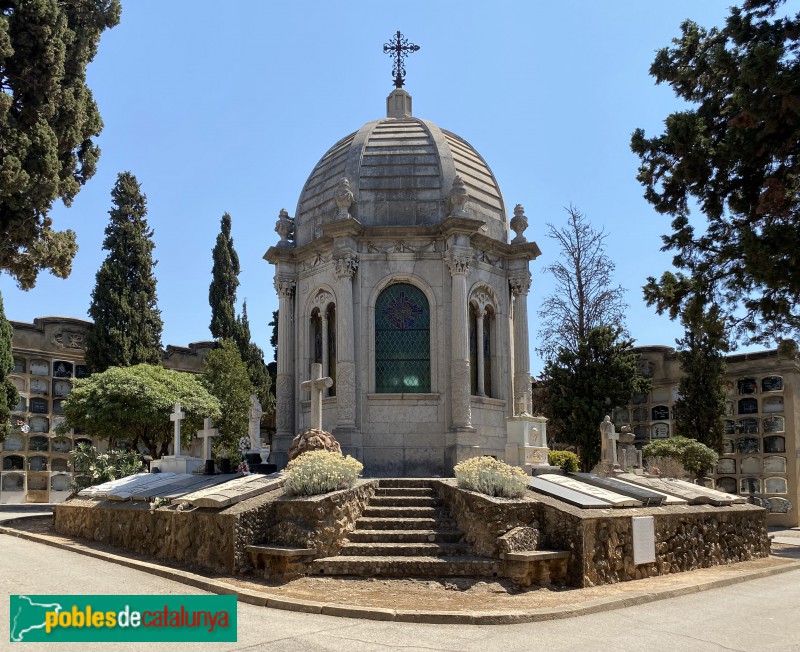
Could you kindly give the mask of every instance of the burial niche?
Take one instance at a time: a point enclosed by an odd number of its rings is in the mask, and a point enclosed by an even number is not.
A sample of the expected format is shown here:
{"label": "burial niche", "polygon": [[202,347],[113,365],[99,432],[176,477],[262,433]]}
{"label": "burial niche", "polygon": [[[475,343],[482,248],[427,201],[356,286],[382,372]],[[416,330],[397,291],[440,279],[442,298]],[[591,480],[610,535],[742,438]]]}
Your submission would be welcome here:
{"label": "burial niche", "polygon": [[30,412],[37,414],[47,414],[49,411],[48,400],[41,398],[30,398]]}
{"label": "burial niche", "polygon": [[73,366],[71,362],[65,361],[55,361],[54,364],[53,376],[57,378],[68,378],[72,377]]}
{"label": "burial niche", "polygon": [[22,474],[12,473],[3,474],[2,479],[0,482],[0,488],[5,492],[15,492],[24,491],[24,477]]}
{"label": "burial niche", "polygon": [[716,473],[719,475],[728,474],[736,474],[736,460],[728,458],[722,458],[718,461]]}
{"label": "burial niche", "polygon": [[762,388],[762,392],[766,392],[783,391],[783,378],[780,376],[768,376],[763,378],[761,384]]}
{"label": "burial niche", "polygon": [[741,460],[740,467],[742,474],[759,474],[761,471],[761,461],[759,457],[746,457]]}
{"label": "burial niche", "polygon": [[758,420],[754,418],[747,418],[739,420],[738,425],[738,432],[741,434],[758,434],[759,430],[758,425]]}
{"label": "burial niche", "polygon": [[764,453],[783,453],[786,451],[785,446],[785,438],[781,436],[770,436],[764,438]]}
{"label": "burial niche", "polygon": [[744,494],[755,493],[760,493],[760,479],[752,477],[748,477],[746,478],[741,478],[740,483],[740,493]]}
{"label": "burial niche", "polygon": [[51,477],[51,491],[69,491],[70,487],[70,479],[68,475],[55,475]]}
{"label": "burial niche", "polygon": [[655,420],[660,421],[669,419],[669,410],[668,406],[664,405],[660,405],[652,407],[652,419]]}
{"label": "burial niche", "polygon": [[758,412],[758,403],[757,399],[753,398],[745,398],[739,400],[738,405],[738,414],[753,414]]}
{"label": "burial niche", "polygon": [[51,460],[51,472],[69,472],[69,467],[68,460],[65,458],[55,458]]}
{"label": "burial niche", "polygon": [[784,412],[784,400],[782,396],[774,396],[763,399],[763,413],[769,413]]}
{"label": "burial niche", "polygon": [[765,478],[765,493],[770,494],[787,494],[787,482],[786,478],[776,477]]}
{"label": "burial niche", "polygon": [[46,491],[48,488],[48,477],[45,475],[28,475],[28,491]]}
{"label": "burial niche", "polygon": [[52,453],[66,453],[70,452],[72,448],[72,444],[69,438],[65,437],[57,437],[52,440]]}
{"label": "burial niche", "polygon": [[30,364],[30,373],[33,375],[46,376],[50,376],[50,370],[49,363],[44,360],[32,360]]}
{"label": "burial niche", "polygon": [[723,477],[718,479],[717,480],[716,485],[718,490],[733,494],[737,494],[737,483],[735,478],[729,477]]}
{"label": "burial niche", "polygon": [[727,439],[723,439],[722,447],[723,449],[723,454],[735,454],[735,447],[734,440],[725,438]]}
{"label": "burial niche", "polygon": [[21,471],[25,468],[24,464],[25,464],[23,456],[14,455],[4,456],[3,463],[3,467],[2,467],[4,471],[17,470]]}
{"label": "burial niche", "polygon": [[3,443],[3,449],[6,451],[20,451],[24,450],[25,444],[25,439],[21,434],[16,432],[12,432]]}
{"label": "burial niche", "polygon": [[732,420],[724,420],[723,425],[723,431],[725,435],[732,435],[736,434],[736,423]]}
{"label": "burial niche", "polygon": [[738,394],[753,394],[757,392],[757,381],[753,378],[742,378],[737,381],[737,390]]}
{"label": "burial niche", "polygon": [[42,436],[33,436],[29,438],[28,445],[28,450],[38,452],[47,452],[49,447],[49,438]]}
{"label": "burial niche", "polygon": [[656,423],[652,425],[651,434],[652,439],[664,439],[669,437],[669,424],[665,423]]}
{"label": "burial niche", "polygon": [[13,373],[21,374],[25,374],[25,360],[21,358],[14,358],[14,364]]}
{"label": "burial niche", "polygon": [[764,433],[769,433],[784,432],[785,421],[783,417],[775,416],[773,417],[767,417],[762,420],[763,429]]}
{"label": "burial niche", "polygon": [[737,441],[737,449],[739,454],[760,453],[760,443],[759,439],[751,437],[740,437]]}
{"label": "burial niche", "polygon": [[28,467],[30,471],[48,471],[48,457],[36,455],[29,458],[28,463]]}
{"label": "burial niche", "polygon": [[765,473],[786,473],[787,469],[787,458],[780,456],[770,456],[764,458],[764,469]]}
{"label": "burial niche", "polygon": [[30,431],[33,433],[45,433],[49,432],[50,425],[49,420],[45,417],[32,417],[29,422],[30,426]]}

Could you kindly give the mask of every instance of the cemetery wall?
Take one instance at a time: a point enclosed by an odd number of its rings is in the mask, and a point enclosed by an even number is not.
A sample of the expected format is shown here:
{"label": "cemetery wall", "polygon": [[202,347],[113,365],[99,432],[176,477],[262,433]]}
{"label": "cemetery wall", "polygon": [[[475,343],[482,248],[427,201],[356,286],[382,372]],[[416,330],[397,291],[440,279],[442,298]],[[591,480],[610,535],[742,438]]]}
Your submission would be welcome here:
{"label": "cemetery wall", "polygon": [[[583,587],[669,574],[768,556],[769,552],[765,510],[751,505],[736,505],[724,507],[698,506],[589,510],[569,506],[560,501],[544,496],[509,499],[495,498],[457,488],[454,480],[440,480],[433,483],[477,554],[498,558],[500,552],[498,538],[514,527],[531,527],[539,530],[537,549],[567,550],[572,553],[567,565],[567,584]],[[654,516],[656,562],[649,564],[634,564],[632,516]]]}

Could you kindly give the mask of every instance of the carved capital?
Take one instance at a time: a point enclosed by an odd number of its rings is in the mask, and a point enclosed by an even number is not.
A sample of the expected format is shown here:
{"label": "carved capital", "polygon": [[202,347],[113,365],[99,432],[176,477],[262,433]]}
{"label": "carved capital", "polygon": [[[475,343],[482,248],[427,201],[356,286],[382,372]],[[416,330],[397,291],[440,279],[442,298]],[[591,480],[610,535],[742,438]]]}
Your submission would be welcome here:
{"label": "carved capital", "polygon": [[352,278],[358,269],[359,261],[358,256],[352,253],[348,253],[343,256],[335,259],[335,274],[337,278]]}
{"label": "carved capital", "polygon": [[280,299],[281,298],[291,298],[294,293],[296,285],[296,281],[290,277],[276,276],[274,280],[274,287]]}
{"label": "carved capital", "polygon": [[531,275],[529,271],[526,271],[509,276],[509,284],[514,296],[527,295],[529,292],[531,284]]}
{"label": "carved capital", "polygon": [[449,254],[445,259],[451,274],[451,276],[462,275],[466,275],[469,273],[472,257],[470,250],[460,248],[458,249],[451,249]]}

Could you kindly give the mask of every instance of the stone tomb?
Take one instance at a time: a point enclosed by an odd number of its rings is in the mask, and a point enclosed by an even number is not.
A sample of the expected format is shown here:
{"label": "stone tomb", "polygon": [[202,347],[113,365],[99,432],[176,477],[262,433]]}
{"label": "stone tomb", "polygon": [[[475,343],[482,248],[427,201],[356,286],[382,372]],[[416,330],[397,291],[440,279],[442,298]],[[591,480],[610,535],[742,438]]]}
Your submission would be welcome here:
{"label": "stone tomb", "polygon": [[[134,487],[138,483],[144,483],[154,476],[149,473],[139,473],[85,488],[78,493],[79,496],[88,498],[103,499],[108,492],[118,488],[129,487]],[[172,477],[176,474],[164,474]]]}
{"label": "stone tomb", "polygon": [[195,491],[224,483],[239,477],[239,474],[213,475],[205,475],[190,474],[176,476],[172,481],[166,484],[150,485],[134,491],[130,498],[135,501],[162,498],[170,499],[178,498]]}
{"label": "stone tomb", "polygon": [[584,492],[578,491],[571,488],[565,487],[538,476],[535,476],[528,479],[528,487],[535,491],[584,509],[605,509],[613,507],[610,503]]}
{"label": "stone tomb", "polygon": [[629,474],[620,474],[620,478],[634,484],[666,493],[684,499],[690,504],[695,505],[708,504],[718,506],[725,506],[747,502],[743,498],[722,492],[717,491],[677,479],[659,478]]}
{"label": "stone tomb", "polygon": [[221,485],[203,489],[177,498],[173,502],[177,504],[189,504],[195,507],[223,508],[270,491],[280,488],[284,483],[283,473],[274,473],[267,475],[249,475],[232,480]]}
{"label": "stone tomb", "polygon": [[538,476],[540,479],[580,493],[585,494],[606,502],[612,507],[618,508],[627,507],[642,507],[642,502],[630,496],[615,492],[609,489],[590,484],[583,482],[578,479],[561,475],[551,474],[543,474]]}
{"label": "stone tomb", "polygon": [[618,480],[612,477],[607,477],[595,474],[587,473],[571,473],[570,477],[578,480],[583,483],[601,488],[620,494],[632,497],[640,502],[642,506],[648,507],[653,506],[659,506],[664,503],[666,496],[662,494]]}

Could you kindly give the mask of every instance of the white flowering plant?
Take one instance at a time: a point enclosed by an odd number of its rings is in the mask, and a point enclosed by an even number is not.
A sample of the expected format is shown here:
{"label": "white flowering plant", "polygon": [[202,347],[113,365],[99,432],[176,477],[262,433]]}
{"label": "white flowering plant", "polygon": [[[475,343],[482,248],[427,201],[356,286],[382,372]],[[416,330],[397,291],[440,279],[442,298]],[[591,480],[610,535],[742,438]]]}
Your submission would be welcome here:
{"label": "white flowering plant", "polygon": [[517,498],[522,497],[527,492],[527,476],[521,468],[512,466],[506,463],[487,456],[472,458],[459,463],[454,468],[455,475],[459,487],[496,497]]}
{"label": "white flowering plant", "polygon": [[303,453],[296,458],[290,461],[286,469],[284,488],[287,495],[305,496],[316,495],[349,488],[354,486],[363,468],[363,464],[350,456],[344,456],[340,453],[322,450],[316,450]]}

